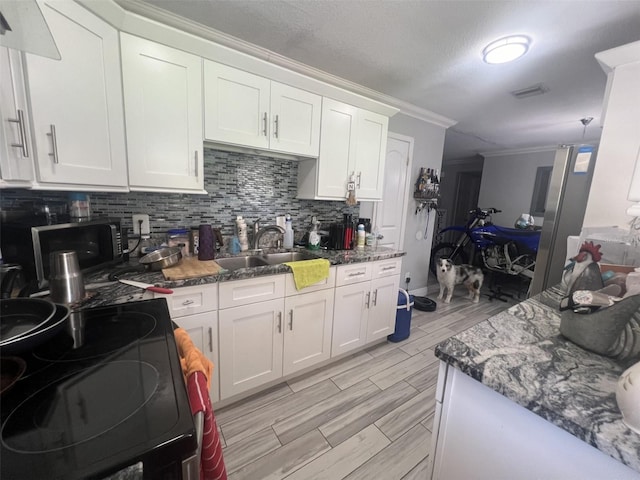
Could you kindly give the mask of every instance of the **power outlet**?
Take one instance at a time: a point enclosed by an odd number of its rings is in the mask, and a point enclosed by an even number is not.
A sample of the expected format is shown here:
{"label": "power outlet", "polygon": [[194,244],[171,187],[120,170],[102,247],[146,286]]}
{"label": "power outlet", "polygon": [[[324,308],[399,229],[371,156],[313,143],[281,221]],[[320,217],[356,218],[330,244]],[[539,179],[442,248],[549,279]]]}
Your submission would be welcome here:
{"label": "power outlet", "polygon": [[[134,235],[146,235],[150,234],[150,228],[149,215],[145,214],[135,214],[132,216],[133,226],[133,231]],[[140,225],[140,220],[142,222]]]}
{"label": "power outlet", "polygon": [[409,283],[411,278],[411,276],[410,272],[406,272],[405,275],[405,283]]}

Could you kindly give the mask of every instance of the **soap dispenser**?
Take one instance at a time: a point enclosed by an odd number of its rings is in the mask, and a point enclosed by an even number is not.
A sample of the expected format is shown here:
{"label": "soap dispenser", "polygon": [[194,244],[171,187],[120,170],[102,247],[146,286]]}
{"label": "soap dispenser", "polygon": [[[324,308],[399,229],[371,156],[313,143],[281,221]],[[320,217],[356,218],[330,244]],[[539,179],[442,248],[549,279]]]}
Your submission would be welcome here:
{"label": "soap dispenser", "polygon": [[293,248],[293,244],[294,234],[292,227],[292,222],[291,215],[287,214],[285,222],[285,230],[283,242],[283,247],[289,249]]}
{"label": "soap dispenser", "polygon": [[314,215],[312,218],[312,224],[309,233],[307,248],[311,250],[318,250],[320,247],[320,236],[318,232],[318,227],[319,223]]}

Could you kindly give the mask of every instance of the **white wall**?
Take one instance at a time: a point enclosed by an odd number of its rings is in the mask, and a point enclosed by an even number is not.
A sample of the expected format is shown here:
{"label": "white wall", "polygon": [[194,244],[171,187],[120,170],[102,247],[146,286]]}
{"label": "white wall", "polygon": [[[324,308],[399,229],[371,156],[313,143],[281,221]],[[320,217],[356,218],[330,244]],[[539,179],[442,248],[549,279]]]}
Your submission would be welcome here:
{"label": "white wall", "polygon": [[[411,281],[409,289],[423,295],[427,286],[429,258],[432,242],[435,210],[428,215],[425,210],[415,215],[416,203],[413,197],[413,188],[421,167],[441,169],[445,132],[445,128],[404,115],[398,114],[390,118],[389,131],[414,138],[414,149],[411,176],[411,187],[407,193],[410,197],[407,212],[404,246],[407,255],[403,257],[401,285],[404,289],[404,273],[408,270],[411,274]],[[428,230],[426,238],[415,238],[418,231],[423,235],[428,224]]]}
{"label": "white wall", "polygon": [[[524,213],[529,213],[535,183],[537,167],[554,165],[555,149],[547,148],[537,151],[507,153],[493,156],[485,156],[478,206],[482,208],[495,207],[503,212],[493,216],[494,223],[501,226],[512,227],[519,216]],[[541,226],[543,217],[535,217],[535,224]]]}
{"label": "white wall", "polygon": [[627,200],[635,165],[638,159],[640,144],[640,61],[616,67],[608,100],[605,120],[587,206],[582,227],[617,226],[627,229],[632,218],[626,214],[626,210],[634,203]]}

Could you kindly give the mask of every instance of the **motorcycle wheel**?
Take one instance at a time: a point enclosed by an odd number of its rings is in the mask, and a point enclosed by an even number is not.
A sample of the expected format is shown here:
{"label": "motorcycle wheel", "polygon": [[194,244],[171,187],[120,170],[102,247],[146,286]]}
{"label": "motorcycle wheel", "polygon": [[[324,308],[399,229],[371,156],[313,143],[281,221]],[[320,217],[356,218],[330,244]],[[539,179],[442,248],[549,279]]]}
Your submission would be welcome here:
{"label": "motorcycle wheel", "polygon": [[432,274],[436,277],[436,262],[439,257],[448,258],[453,261],[454,264],[458,265],[468,263],[468,258],[466,252],[462,249],[460,249],[452,255],[456,249],[455,245],[451,243],[438,243],[431,251],[430,263],[429,268]]}

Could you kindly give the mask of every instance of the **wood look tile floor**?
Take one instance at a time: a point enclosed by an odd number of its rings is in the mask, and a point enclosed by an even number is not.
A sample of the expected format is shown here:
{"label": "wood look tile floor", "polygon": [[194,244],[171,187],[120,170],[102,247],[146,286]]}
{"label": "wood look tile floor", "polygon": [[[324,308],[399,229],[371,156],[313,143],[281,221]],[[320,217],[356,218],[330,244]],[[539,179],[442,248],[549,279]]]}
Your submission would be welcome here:
{"label": "wood look tile floor", "polygon": [[[510,298],[505,302],[483,296],[477,305],[465,298],[465,288],[457,287],[450,305],[439,302],[435,312],[413,311],[410,338],[398,343],[385,342],[345,358],[335,363],[280,384],[256,395],[215,412],[224,446],[224,458],[230,480],[259,480],[272,479],[305,480],[377,479],[386,480],[425,479],[435,405],[435,392],[438,370],[438,360],[434,355],[435,345],[524,299]],[[429,298],[436,299],[438,287],[433,278],[428,288]]]}

